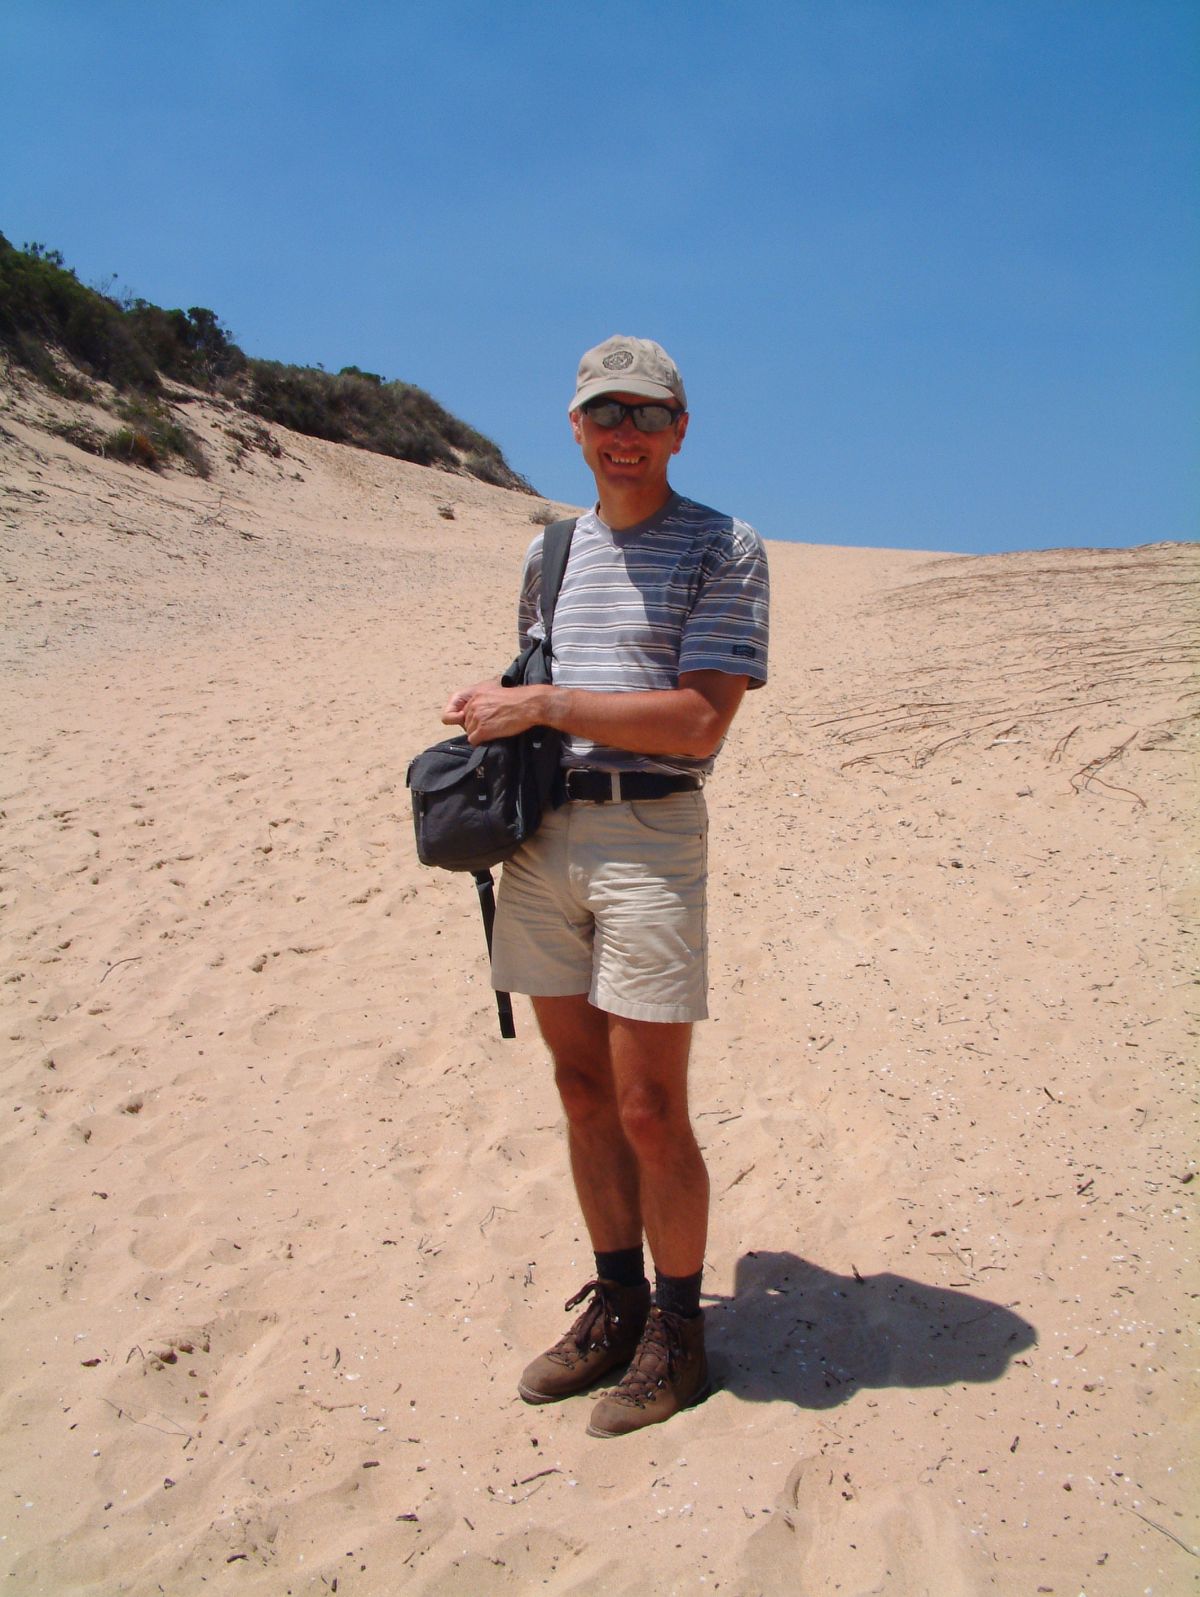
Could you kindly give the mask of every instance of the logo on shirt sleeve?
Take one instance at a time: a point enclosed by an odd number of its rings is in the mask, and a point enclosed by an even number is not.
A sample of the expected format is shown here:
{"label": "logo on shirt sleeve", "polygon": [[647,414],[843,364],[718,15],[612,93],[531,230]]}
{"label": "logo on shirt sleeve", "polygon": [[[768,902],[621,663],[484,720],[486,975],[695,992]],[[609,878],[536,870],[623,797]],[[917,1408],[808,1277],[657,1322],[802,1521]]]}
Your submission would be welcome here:
{"label": "logo on shirt sleeve", "polygon": [[734,644],[732,647],[732,653],[736,658],[753,659],[757,658],[758,651],[754,646],[746,644]]}

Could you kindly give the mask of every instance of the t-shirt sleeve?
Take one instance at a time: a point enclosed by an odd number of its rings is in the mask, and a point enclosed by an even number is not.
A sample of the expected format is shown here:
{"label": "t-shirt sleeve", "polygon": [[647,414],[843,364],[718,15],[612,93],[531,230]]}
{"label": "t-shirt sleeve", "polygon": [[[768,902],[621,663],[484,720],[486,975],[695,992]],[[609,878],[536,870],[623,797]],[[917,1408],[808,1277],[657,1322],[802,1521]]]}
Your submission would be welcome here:
{"label": "t-shirt sleeve", "polygon": [[526,554],[518,602],[518,654],[522,651],[533,638],[541,639],[545,636],[540,617],[540,599],[543,535],[539,533],[530,544]]}
{"label": "t-shirt sleeve", "polygon": [[762,686],[767,679],[769,615],[769,579],[765,549],[759,535],[747,524],[736,520],[707,563],[697,599],[684,626],[678,671],[715,670],[750,678],[750,688]]}

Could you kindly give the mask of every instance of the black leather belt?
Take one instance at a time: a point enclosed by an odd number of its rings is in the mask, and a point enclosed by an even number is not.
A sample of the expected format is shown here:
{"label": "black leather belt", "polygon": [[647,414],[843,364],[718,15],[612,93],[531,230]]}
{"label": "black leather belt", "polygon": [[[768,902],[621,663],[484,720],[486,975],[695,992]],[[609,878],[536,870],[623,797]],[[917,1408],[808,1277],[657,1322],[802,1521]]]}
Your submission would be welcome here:
{"label": "black leather belt", "polygon": [[567,798],[601,803],[639,801],[664,797],[674,793],[697,790],[701,785],[701,778],[694,776],[670,776],[647,772],[609,772],[576,768],[564,772]]}

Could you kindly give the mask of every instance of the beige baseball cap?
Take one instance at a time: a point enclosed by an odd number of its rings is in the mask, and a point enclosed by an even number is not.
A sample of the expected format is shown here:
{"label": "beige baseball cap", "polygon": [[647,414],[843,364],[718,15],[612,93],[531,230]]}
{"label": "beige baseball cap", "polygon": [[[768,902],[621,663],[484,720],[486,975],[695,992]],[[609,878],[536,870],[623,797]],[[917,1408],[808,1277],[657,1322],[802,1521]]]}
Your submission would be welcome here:
{"label": "beige baseball cap", "polygon": [[651,399],[677,403],[681,409],[687,410],[686,392],[678,370],[671,358],[659,344],[650,340],[618,334],[610,337],[585,353],[579,364],[575,395],[568,408],[573,412],[589,401],[607,393],[630,393]]}

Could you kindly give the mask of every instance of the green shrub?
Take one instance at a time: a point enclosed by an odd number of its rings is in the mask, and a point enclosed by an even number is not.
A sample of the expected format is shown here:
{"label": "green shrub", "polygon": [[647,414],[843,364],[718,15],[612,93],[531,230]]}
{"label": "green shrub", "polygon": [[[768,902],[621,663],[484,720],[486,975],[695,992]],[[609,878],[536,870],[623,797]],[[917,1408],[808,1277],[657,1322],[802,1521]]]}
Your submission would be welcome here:
{"label": "green shrub", "polygon": [[157,387],[158,381],[153,360],[126,326],[118,305],[83,285],[63,266],[61,255],[36,244],[18,252],[0,234],[0,339],[16,359],[41,377],[52,364],[45,352],[46,344],[58,344],[85,370],[120,387]]}
{"label": "green shrub", "polygon": [[251,383],[246,403],[256,414],[302,433],[358,447],[424,465],[455,466],[458,460],[450,434],[459,424],[423,391],[401,383],[384,384],[370,375],[345,370],[337,374],[256,360],[250,362]]}
{"label": "green shrub", "polygon": [[108,433],[103,442],[103,452],[106,456],[149,468],[157,468],[161,463],[161,458],[149,437],[143,432],[127,426]]}
{"label": "green shrub", "polygon": [[156,400],[137,398],[121,402],[117,412],[128,425],[106,439],[106,452],[142,465],[155,466],[167,463],[168,457],[175,456],[183,460],[201,477],[208,478],[211,468],[199,440],[185,428]]}
{"label": "green shrub", "polygon": [[106,440],[93,428],[82,422],[72,422],[52,424],[48,430],[55,436],[60,437],[78,449],[93,455],[101,455],[105,452]]}
{"label": "green shrub", "polygon": [[230,463],[237,467],[241,466],[247,454],[252,450],[259,451],[274,459],[283,458],[284,450],[265,425],[260,422],[247,421],[245,427],[228,426],[223,429],[226,436],[232,441],[228,456]]}
{"label": "green shrub", "polygon": [[121,412],[128,425],[115,431],[105,445],[111,454],[153,466],[173,455],[185,459],[204,476],[209,469],[199,442],[155,404],[164,377],[222,395],[241,408],[305,434],[429,466],[466,471],[489,483],[532,492],[527,482],[510,469],[497,446],[451,414],[422,389],[350,365],[336,373],[247,358],[212,311],[203,307],[166,310],[140,298],[121,302],[80,283],[59,252],[34,243],[18,251],[0,233],[0,344],[41,382],[75,398],[93,397],[85,382],[63,375],[51,352],[61,348],[85,373],[108,382],[125,396],[137,396],[151,408],[144,413]]}
{"label": "green shrub", "polygon": [[146,301],[134,300],[126,314],[129,323],[140,343],[152,356],[159,372],[175,380],[206,388],[211,388],[218,378],[233,376],[246,368],[246,358],[212,311],[202,307],[193,307],[186,312],[180,309],[165,310]]}

